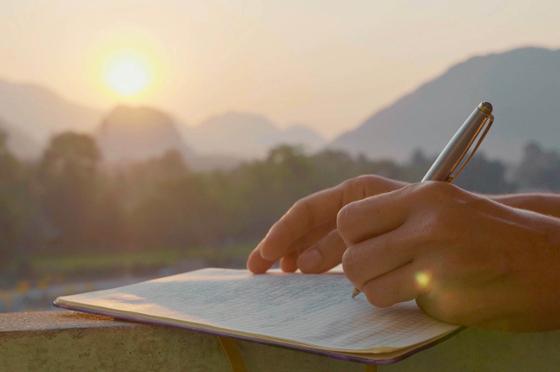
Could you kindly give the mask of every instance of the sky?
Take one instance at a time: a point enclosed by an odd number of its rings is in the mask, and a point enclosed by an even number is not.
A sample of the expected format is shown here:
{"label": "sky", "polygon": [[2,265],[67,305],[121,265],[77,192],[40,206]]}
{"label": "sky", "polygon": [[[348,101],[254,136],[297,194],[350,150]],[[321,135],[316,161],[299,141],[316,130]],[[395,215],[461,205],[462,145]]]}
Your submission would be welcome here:
{"label": "sky", "polygon": [[[103,0],[87,1],[65,0],[0,0],[0,79],[42,84],[75,101],[104,110],[122,102],[152,105],[172,112],[184,123],[195,125],[207,117],[231,110],[261,113],[284,126],[296,123],[305,124],[330,137],[356,126],[368,116],[424,82],[442,73],[451,65],[472,56],[530,45],[560,48],[559,1],[488,0],[484,1],[397,0],[385,1],[363,0],[346,1],[314,0],[157,0]],[[141,55],[150,69],[149,86],[134,98],[123,98],[108,87],[104,77],[107,61],[124,50]]]}

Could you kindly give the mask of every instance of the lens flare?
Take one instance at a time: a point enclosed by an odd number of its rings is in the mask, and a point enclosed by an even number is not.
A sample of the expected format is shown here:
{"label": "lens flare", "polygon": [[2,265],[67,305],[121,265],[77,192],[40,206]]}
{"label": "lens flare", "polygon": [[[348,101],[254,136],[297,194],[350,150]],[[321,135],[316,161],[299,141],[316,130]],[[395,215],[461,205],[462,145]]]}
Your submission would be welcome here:
{"label": "lens flare", "polygon": [[420,288],[424,289],[428,287],[430,283],[431,280],[431,276],[426,272],[422,271],[416,273],[415,278],[417,284]]}

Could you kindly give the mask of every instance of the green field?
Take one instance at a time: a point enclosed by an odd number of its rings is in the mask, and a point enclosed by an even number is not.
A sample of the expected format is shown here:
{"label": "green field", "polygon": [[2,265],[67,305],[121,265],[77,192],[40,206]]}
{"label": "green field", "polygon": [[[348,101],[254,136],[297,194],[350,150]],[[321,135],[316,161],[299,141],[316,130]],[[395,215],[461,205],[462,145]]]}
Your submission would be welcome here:
{"label": "green field", "polygon": [[30,258],[29,265],[30,272],[37,278],[54,277],[65,277],[94,276],[100,274],[106,274],[128,272],[146,272],[175,267],[193,262],[210,266],[230,266],[234,264],[241,265],[254,245],[252,242],[245,244],[239,244],[222,247],[190,247],[184,250],[156,249],[137,251],[103,252],[56,254],[50,255],[46,254],[36,255]]}

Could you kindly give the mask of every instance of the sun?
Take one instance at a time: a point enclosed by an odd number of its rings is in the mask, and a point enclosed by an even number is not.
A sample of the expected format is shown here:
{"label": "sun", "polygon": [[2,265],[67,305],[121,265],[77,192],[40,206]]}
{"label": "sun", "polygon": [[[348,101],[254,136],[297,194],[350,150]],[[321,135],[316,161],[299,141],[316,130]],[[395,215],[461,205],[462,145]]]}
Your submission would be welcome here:
{"label": "sun", "polygon": [[109,89],[122,98],[129,98],[136,97],[147,89],[151,83],[152,79],[151,67],[146,57],[135,51],[127,50],[123,50],[113,53],[106,61],[104,71],[104,79]]}

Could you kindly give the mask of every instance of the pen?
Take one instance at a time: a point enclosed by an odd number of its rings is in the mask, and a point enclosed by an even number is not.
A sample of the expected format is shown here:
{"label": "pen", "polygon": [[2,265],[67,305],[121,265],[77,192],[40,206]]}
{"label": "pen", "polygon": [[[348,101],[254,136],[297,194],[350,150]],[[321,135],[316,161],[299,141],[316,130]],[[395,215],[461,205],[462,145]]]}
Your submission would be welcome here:
{"label": "pen", "polygon": [[[453,182],[463,170],[475,154],[483,140],[487,134],[493,122],[494,118],[492,114],[493,106],[488,102],[483,102],[478,105],[453,136],[438,156],[421,181],[421,182],[432,181]],[[360,294],[360,290],[355,288],[352,294],[352,299]]]}

